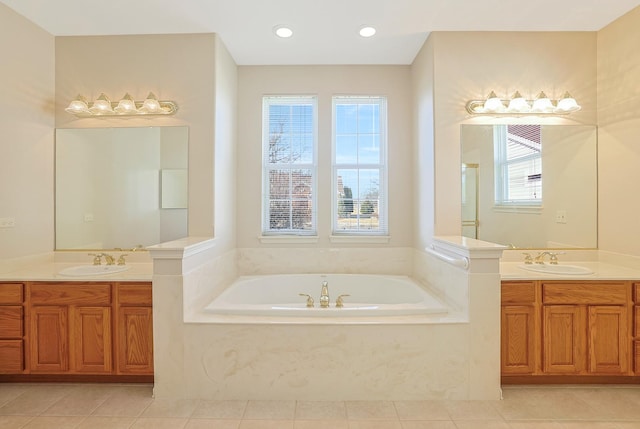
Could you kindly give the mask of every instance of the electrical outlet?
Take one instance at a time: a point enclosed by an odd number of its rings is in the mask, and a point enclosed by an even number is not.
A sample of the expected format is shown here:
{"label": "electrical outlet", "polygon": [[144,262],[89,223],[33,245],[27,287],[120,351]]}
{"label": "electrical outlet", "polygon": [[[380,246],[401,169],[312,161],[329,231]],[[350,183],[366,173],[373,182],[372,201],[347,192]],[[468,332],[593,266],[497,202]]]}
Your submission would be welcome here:
{"label": "electrical outlet", "polygon": [[0,228],[6,228],[4,229],[10,228],[14,228],[15,226],[15,218],[0,218]]}
{"label": "electrical outlet", "polygon": [[567,223],[567,216],[566,211],[562,210],[558,210],[556,213],[556,223],[565,224]]}

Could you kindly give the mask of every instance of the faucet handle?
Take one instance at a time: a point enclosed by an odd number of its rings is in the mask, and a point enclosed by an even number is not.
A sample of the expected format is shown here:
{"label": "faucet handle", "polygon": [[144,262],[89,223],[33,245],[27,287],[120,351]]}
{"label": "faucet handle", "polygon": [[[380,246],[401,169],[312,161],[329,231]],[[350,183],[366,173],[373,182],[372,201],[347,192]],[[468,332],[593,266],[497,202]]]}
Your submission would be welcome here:
{"label": "faucet handle", "polygon": [[101,260],[102,254],[89,253],[89,254],[87,255],[95,257],[93,259],[93,265],[101,265]]}
{"label": "faucet handle", "polygon": [[525,255],[524,263],[527,264],[532,264],[533,262],[533,257],[531,254],[531,253],[526,252],[522,254]]}
{"label": "faucet handle", "polygon": [[343,297],[347,297],[351,295],[349,294],[341,294],[343,295],[339,295],[336,300],[336,308],[340,308],[344,307],[344,302]]}
{"label": "faucet handle", "polygon": [[564,252],[548,252],[550,257],[550,264],[557,265],[558,263],[558,255],[561,255],[566,253]]}
{"label": "faucet handle", "polygon": [[129,255],[127,254],[121,254],[118,259],[117,261],[117,265],[124,265],[126,264],[125,257]]}
{"label": "faucet handle", "polygon": [[307,308],[311,308],[314,307],[314,301],[312,297],[310,295],[302,293],[299,293],[299,296],[307,296],[306,305]]}

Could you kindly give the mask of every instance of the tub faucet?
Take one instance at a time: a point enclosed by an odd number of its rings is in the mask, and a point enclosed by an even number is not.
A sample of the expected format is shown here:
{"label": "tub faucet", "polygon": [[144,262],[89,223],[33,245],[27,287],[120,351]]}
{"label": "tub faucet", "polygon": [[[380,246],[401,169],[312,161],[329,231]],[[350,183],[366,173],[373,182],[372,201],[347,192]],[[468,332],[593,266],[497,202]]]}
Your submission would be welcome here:
{"label": "tub faucet", "polygon": [[320,300],[320,304],[321,308],[328,308],[330,300],[329,296],[328,287],[328,282],[323,280],[322,285]]}

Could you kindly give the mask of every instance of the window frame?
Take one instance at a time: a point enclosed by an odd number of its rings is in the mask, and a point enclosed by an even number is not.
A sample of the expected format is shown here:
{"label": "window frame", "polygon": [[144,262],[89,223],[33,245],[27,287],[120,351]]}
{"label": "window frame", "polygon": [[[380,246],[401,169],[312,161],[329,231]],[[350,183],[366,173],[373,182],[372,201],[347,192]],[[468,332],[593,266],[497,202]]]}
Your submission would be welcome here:
{"label": "window frame", "polygon": [[[542,173],[542,142],[540,142],[540,151],[536,154],[531,154],[522,156],[512,159],[507,159],[508,131],[508,125],[494,125],[494,164],[495,168],[494,175],[494,208],[498,210],[516,210],[519,208],[526,208],[530,210],[537,210],[542,209],[543,201],[543,196],[535,199],[515,199],[509,198],[509,179],[508,166],[515,164],[530,161],[540,161],[540,177]],[[542,183],[539,188],[542,195]]]}
{"label": "window frame", "polygon": [[[332,97],[332,144],[331,197],[332,203],[331,208],[332,241],[339,240],[339,237],[359,237],[364,238],[369,237],[375,240],[375,237],[388,236],[389,232],[388,205],[389,207],[388,180],[388,137],[387,133],[388,125],[388,101],[386,96],[376,95],[337,95]],[[337,106],[343,104],[374,104],[379,106],[378,129],[380,158],[378,163],[338,163],[337,158]],[[338,171],[343,169],[358,170],[377,170],[379,175],[378,196],[378,229],[370,230],[360,228],[360,209],[356,215],[358,222],[358,228],[352,229],[340,229],[338,224],[339,216]],[[356,137],[363,133],[357,132]]]}
{"label": "window frame", "polygon": [[[265,95],[262,99],[262,187],[261,210],[261,233],[263,237],[271,237],[284,236],[292,238],[299,237],[303,238],[317,235],[317,215],[318,189],[317,185],[318,167],[318,106],[317,95]],[[311,163],[273,163],[269,162],[270,124],[269,107],[275,105],[308,105],[312,105],[312,142],[313,146],[311,154],[312,158]],[[270,224],[271,204],[270,174],[271,170],[311,170],[311,229],[292,228],[282,229],[272,229]],[[289,196],[292,206],[294,201],[292,183],[290,183]]]}

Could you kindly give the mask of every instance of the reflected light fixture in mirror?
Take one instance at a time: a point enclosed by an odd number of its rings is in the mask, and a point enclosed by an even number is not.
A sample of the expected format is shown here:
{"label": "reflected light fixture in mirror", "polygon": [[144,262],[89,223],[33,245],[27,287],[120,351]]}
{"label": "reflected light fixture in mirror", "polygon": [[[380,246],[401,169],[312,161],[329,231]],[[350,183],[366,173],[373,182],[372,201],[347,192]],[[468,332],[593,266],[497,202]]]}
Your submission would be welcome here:
{"label": "reflected light fixture in mirror", "polygon": [[150,92],[144,101],[135,101],[129,93],[126,93],[122,99],[117,102],[111,102],[107,96],[103,93],[93,102],[88,102],[84,96],[79,95],[68,104],[70,105],[64,110],[78,117],[113,116],[133,116],[156,115],[171,115],[175,114],[178,108],[177,104],[173,101],[162,101],[158,100],[154,93]]}
{"label": "reflected light fixture in mirror", "polygon": [[581,107],[573,97],[567,92],[558,100],[551,100],[542,90],[535,100],[528,100],[523,97],[519,91],[516,91],[511,98],[505,99],[498,97],[492,90],[485,100],[471,100],[467,102],[466,107],[467,112],[474,115],[512,116],[515,115],[565,115],[580,110]]}

